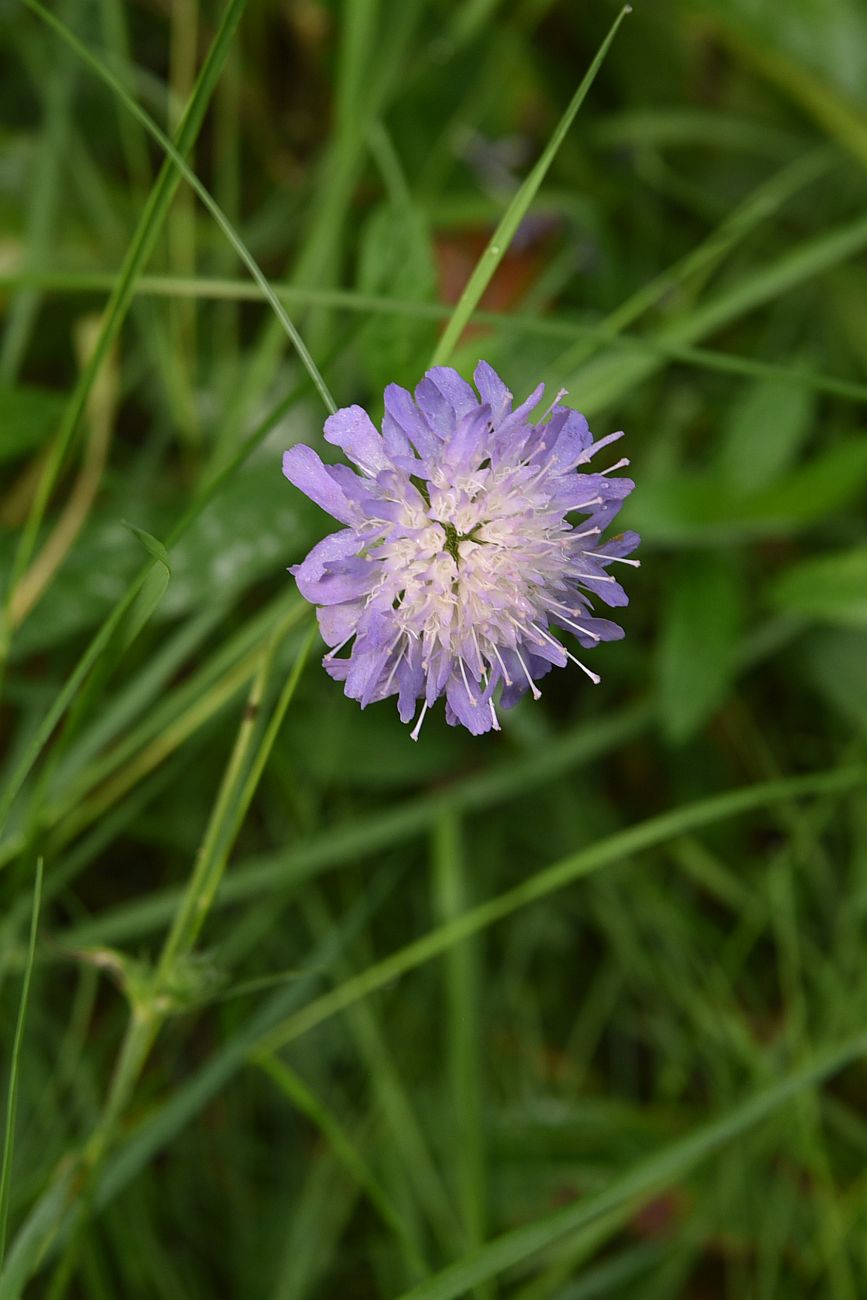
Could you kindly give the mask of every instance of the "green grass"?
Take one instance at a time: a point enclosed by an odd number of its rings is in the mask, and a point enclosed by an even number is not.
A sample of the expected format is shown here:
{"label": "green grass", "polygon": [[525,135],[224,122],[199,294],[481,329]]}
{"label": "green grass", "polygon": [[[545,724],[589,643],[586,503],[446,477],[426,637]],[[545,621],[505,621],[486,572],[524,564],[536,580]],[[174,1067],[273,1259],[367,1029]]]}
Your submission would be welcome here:
{"label": "green grass", "polygon": [[[0,11],[0,819],[0,1072],[6,1099],[0,1182],[0,1297],[265,1298],[752,1300],[859,1300],[867,1291],[867,993],[863,957],[867,919],[866,278],[867,20],[858,0],[817,6],[730,0],[636,0],[633,13],[554,0],[303,0],[287,5],[189,0],[166,9],[118,0],[5,0]],[[600,651],[601,687],[558,672],[492,736],[473,740],[432,714],[416,747],[387,703],[361,712],[318,667],[318,638],[286,572],[329,525],[279,474],[282,449],[318,436],[333,403],[380,409],[385,382],[415,383],[433,357],[467,372],[484,356],[522,397],[542,376],[589,415],[598,434],[623,427],[638,487],[623,516],[644,535],[623,642]]]}

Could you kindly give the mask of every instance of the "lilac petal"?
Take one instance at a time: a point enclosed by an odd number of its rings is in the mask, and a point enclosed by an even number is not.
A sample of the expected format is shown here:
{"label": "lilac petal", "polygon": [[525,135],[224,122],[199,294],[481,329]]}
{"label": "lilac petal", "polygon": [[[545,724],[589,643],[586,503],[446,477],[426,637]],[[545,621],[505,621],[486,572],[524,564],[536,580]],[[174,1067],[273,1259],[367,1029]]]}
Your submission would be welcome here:
{"label": "lilac petal", "polygon": [[588,518],[582,526],[582,532],[585,526],[597,529],[600,533],[605,531],[623,507],[623,499],[607,499],[601,504],[588,509]]}
{"label": "lilac petal", "polygon": [[317,605],[330,605],[356,599],[367,592],[377,575],[370,561],[357,557],[360,541],[353,530],[344,530],[328,536],[315,546],[302,563],[290,569],[304,598]]}
{"label": "lilac petal", "polygon": [[[633,480],[625,478],[610,478],[600,474],[582,473],[563,475],[552,487],[551,501],[562,513],[577,512],[594,513],[600,508],[613,503],[615,514],[624,500],[634,488]],[[597,525],[595,517],[593,523]]]}
{"label": "lilac petal", "polygon": [[501,454],[508,454],[514,447],[525,448],[536,433],[535,427],[527,424],[526,417],[540,402],[544,394],[545,384],[539,384],[526,400],[505,417],[496,429],[495,448]]}
{"label": "lilac petal", "polygon": [[317,620],[322,637],[330,647],[343,645],[355,632],[359,617],[363,608],[363,601],[358,600],[334,605],[317,608]]}
{"label": "lilac petal", "polygon": [[335,518],[344,523],[353,523],[358,517],[358,512],[335,481],[329,467],[325,466],[315,451],[303,444],[297,444],[284,453],[282,465],[284,475],[313,501]]}
{"label": "lilac petal", "polygon": [[324,436],[327,441],[342,448],[346,455],[365,472],[374,477],[381,471],[392,466],[386,453],[382,438],[361,406],[354,405],[339,410],[327,418],[324,427]]}
{"label": "lilac petal", "polygon": [[474,691],[469,690],[459,674],[452,674],[447,685],[446,695],[449,708],[446,714],[448,722],[450,710],[455,719],[475,735],[483,734],[492,729],[493,720],[488,701],[489,695],[476,686]]}
{"label": "lilac petal", "polygon": [[431,368],[415,389],[415,400],[434,432],[445,442],[452,438],[465,419],[475,414],[479,408],[478,398],[470,385],[453,368],[440,366]]}
{"label": "lilac petal", "polygon": [[475,467],[482,458],[486,441],[490,432],[489,409],[486,405],[477,409],[475,416],[468,416],[461,421],[457,429],[446,445],[439,463],[445,468],[467,470]]}
{"label": "lilac petal", "polygon": [[586,418],[577,411],[567,410],[566,415],[551,446],[548,462],[553,470],[566,471],[577,465],[592,442],[592,438]]}
{"label": "lilac petal", "polygon": [[640,542],[640,536],[635,532],[630,530],[606,541],[594,553],[600,557],[624,557],[629,555],[636,549]]}
{"label": "lilac petal", "polygon": [[330,658],[326,655],[322,661],[322,665],[327,673],[332,679],[340,681],[345,681],[351,666],[349,658]]}
{"label": "lilac petal", "polygon": [[415,401],[436,436],[442,441],[449,439],[457,426],[457,417],[453,406],[447,397],[430,378],[425,378],[415,387]]}
{"label": "lilac petal", "polygon": [[591,567],[586,566],[580,577],[575,576],[578,581],[611,608],[619,608],[628,605],[629,601],[627,594],[620,584],[609,575],[594,573]]}
{"label": "lilac petal", "polygon": [[396,670],[395,677],[399,694],[398,699],[398,710],[401,721],[408,724],[415,716],[418,700],[424,696],[424,672],[421,662],[421,649],[417,643],[412,643]]}
{"label": "lilac petal", "polygon": [[602,641],[620,640],[625,636],[621,626],[609,620],[583,615],[578,610],[573,614],[567,614],[556,611],[552,613],[552,621],[566,633],[572,636],[586,649],[591,649]]}
{"label": "lilac petal", "polygon": [[606,446],[618,440],[624,436],[623,430],[612,433],[591,444],[582,457],[581,464],[588,461]]}
{"label": "lilac petal", "polygon": [[492,421],[495,428],[505,419],[511,409],[513,398],[513,394],[494,370],[486,361],[479,361],[474,373],[474,381],[483,401],[490,407]]}
{"label": "lilac petal", "polygon": [[374,698],[382,682],[383,670],[391,652],[387,647],[373,649],[361,654],[355,646],[349,661],[350,666],[346,677],[345,694],[350,698],[358,700],[362,708],[366,707]]}
{"label": "lilac petal", "polygon": [[555,665],[537,658],[524,646],[518,651],[505,648],[500,652],[508,672],[510,681],[503,688],[499,703],[504,709],[512,708],[529,691],[530,687],[518,656],[519,652],[522,660],[534,682],[547,675]]}
{"label": "lilac petal", "polygon": [[440,451],[440,443],[421,411],[417,407],[410,393],[398,385],[390,383],[385,390],[384,396],[385,406],[385,414],[383,422],[383,433],[386,440],[401,434],[409,441],[423,459],[434,457]]}
{"label": "lilac petal", "polygon": [[448,650],[440,646],[431,654],[427,669],[425,692],[425,701],[430,707],[439,697],[445,688],[452,670],[452,656]]}
{"label": "lilac petal", "polygon": [[550,640],[532,641],[527,642],[528,647],[532,647],[531,655],[559,667],[565,667],[568,662],[568,657],[562,645],[552,636]]}

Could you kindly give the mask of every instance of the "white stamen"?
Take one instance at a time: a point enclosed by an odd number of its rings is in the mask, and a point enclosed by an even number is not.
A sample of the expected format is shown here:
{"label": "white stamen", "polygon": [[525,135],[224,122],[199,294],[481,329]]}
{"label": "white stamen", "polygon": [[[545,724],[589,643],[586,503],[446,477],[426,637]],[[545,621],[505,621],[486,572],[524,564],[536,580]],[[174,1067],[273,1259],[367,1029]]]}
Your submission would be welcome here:
{"label": "white stamen", "polygon": [[593,444],[582,453],[579,460],[579,464],[587,463],[593,456],[605,446],[625,435],[622,430],[611,433]]}
{"label": "white stamen", "polygon": [[554,408],[560,401],[560,399],[568,395],[568,390],[562,387],[557,393],[552,402],[542,416],[542,421],[553,412]]}
{"label": "white stamen", "polygon": [[495,643],[491,642],[491,647],[496,658],[501,668],[503,675],[503,679],[506,686],[511,686],[512,682],[509,675],[499,650]]}
{"label": "white stamen", "polygon": [[416,724],[410,734],[413,741],[417,741],[418,739],[425,716],[428,710],[428,705],[426,701],[423,704],[422,709]]}
{"label": "white stamen", "polygon": [[492,726],[495,731],[501,731],[501,727],[497,716],[494,704],[492,699],[488,700],[492,721]]}
{"label": "white stamen", "polygon": [[601,533],[601,529],[597,526],[579,531],[571,531],[563,537],[564,541],[572,542],[590,536],[596,536]]}
{"label": "white stamen", "polygon": [[405,644],[401,649],[390,672],[385,684],[384,691],[385,695],[387,695],[397,670],[408,648],[408,644]]}
{"label": "white stamen", "polygon": [[630,465],[631,461],[627,458],[623,458],[603,471],[595,471],[602,475],[607,475],[619,469]]}
{"label": "white stamen", "polygon": [[565,648],[560,641],[555,638],[546,631],[534,624],[531,624],[530,631],[535,632],[555,647],[568,655],[569,652],[565,650]]}
{"label": "white stamen", "polygon": [[627,557],[613,556],[597,551],[592,552],[582,551],[582,554],[592,554],[603,561],[610,562],[619,562],[635,568],[641,567],[641,561]]}
{"label": "white stamen", "polygon": [[515,648],[515,653],[517,657],[528,682],[532,695],[534,700],[539,700],[542,694],[534,682],[524,661],[519,651]]}
{"label": "white stamen", "polygon": [[[596,574],[578,573],[572,572],[570,576],[584,581],[603,582],[615,582],[616,580],[610,575],[605,574],[597,575]],[[586,554],[592,554],[589,552],[583,552]]]}
{"label": "white stamen", "polygon": [[597,642],[601,640],[600,636],[592,631],[574,622],[566,616],[561,615],[561,621],[580,633],[589,637],[593,640]]}
{"label": "white stamen", "polygon": [[328,652],[324,657],[325,660],[332,660],[347,643],[356,635],[356,631],[354,629],[344,640]]}
{"label": "white stamen", "polygon": [[586,666],[583,662],[578,659],[569,651],[564,649],[568,658],[580,668],[590,679],[597,686],[601,681],[601,677]]}
{"label": "white stamen", "polygon": [[462,658],[458,661],[461,674],[466,691],[471,703],[475,706],[479,703],[475,700],[469,686],[463,659]]}

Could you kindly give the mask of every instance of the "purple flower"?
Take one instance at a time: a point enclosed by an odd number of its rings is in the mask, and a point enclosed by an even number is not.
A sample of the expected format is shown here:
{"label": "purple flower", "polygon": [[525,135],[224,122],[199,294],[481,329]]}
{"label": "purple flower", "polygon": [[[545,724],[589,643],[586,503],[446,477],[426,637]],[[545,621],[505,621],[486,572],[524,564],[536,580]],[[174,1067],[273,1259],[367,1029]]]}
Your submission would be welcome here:
{"label": "purple flower", "polygon": [[495,702],[510,708],[528,690],[539,699],[538,679],[571,660],[596,684],[600,680],[560,639],[573,638],[586,649],[624,635],[619,625],[593,613],[595,600],[614,607],[628,604],[626,592],[607,570],[613,560],[638,565],[627,557],[640,541],[631,531],[600,545],[600,537],[634,485],[630,479],[609,477],[626,459],[595,473],[585,468],[598,450],[622,436],[619,431],[594,442],[584,417],[557,400],[537,422],[529,418],[544,394],[542,384],[515,410],[511,393],[489,364],[480,361],[473,376],[479,395],[450,367],[431,368],[412,395],[395,384],[387,387],[381,435],[359,405],[339,410],[324,423],[325,439],[340,447],[361,473],[342,465],[325,465],[311,448],[298,444],[284,454],[283,472],[291,482],[346,527],[320,541],[301,564],[291,569],[302,595],[316,606],[320,630],[330,649],[322,664],[362,706],[397,694],[400,719],[410,722],[423,702],[411,736],[417,739],[427,709],[443,694],[447,721],[477,734],[500,729]]}

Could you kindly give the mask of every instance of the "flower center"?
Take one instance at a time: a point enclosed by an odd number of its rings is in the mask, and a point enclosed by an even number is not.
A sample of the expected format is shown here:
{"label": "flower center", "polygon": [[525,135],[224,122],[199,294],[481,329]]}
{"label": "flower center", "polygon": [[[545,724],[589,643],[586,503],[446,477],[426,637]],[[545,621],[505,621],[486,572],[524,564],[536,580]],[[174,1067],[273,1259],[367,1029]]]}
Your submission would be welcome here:
{"label": "flower center", "polygon": [[478,524],[469,533],[460,533],[453,524],[447,522],[442,524],[445,534],[445,548],[458,566],[460,562],[459,544],[465,540],[480,541],[476,535],[478,530],[482,525]]}

